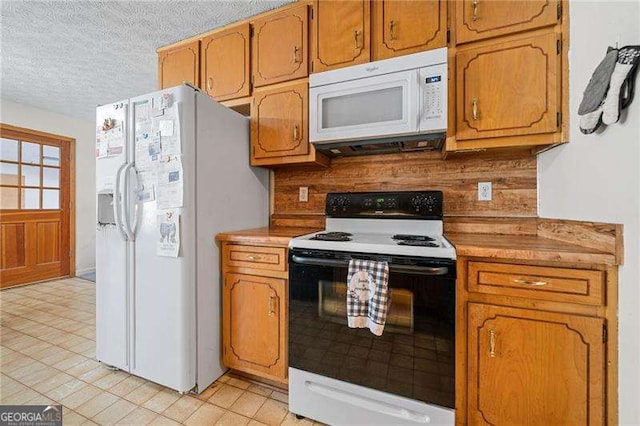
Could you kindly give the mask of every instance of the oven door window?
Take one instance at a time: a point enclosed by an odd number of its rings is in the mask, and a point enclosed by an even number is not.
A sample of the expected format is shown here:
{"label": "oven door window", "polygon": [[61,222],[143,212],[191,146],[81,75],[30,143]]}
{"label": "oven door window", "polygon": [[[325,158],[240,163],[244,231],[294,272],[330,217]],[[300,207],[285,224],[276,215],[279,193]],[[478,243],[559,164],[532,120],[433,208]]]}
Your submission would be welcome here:
{"label": "oven door window", "polygon": [[425,402],[454,408],[454,385],[455,284],[454,279],[390,272],[391,303],[388,318],[382,336],[375,336],[367,329],[352,329],[347,326],[346,308],[347,268],[338,267],[301,265],[290,262],[289,362],[291,367]]}

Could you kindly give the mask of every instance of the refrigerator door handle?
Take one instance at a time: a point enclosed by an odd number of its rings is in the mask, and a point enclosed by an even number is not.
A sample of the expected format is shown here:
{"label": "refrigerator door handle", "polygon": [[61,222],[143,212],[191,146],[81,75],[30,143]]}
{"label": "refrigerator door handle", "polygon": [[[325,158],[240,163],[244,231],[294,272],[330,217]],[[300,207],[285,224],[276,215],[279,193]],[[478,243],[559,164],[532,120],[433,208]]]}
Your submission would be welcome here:
{"label": "refrigerator door handle", "polygon": [[127,241],[128,237],[123,227],[122,214],[121,201],[120,180],[123,169],[125,169],[128,163],[123,163],[119,168],[116,173],[116,177],[114,189],[114,215],[117,227],[124,241]]}
{"label": "refrigerator door handle", "polygon": [[129,198],[130,193],[129,186],[129,177],[130,171],[133,166],[133,163],[127,163],[123,169],[124,179],[124,191],[126,199],[125,200],[125,208],[126,210],[123,221],[123,227],[129,241],[134,241],[134,233],[129,222],[129,207],[131,204]]}
{"label": "refrigerator door handle", "polygon": [[131,229],[133,238],[135,238],[136,233],[138,225],[139,219],[138,213],[140,201],[139,200],[139,194],[142,189],[140,182],[139,172],[132,162],[132,169],[134,173],[135,179],[135,184],[133,193],[134,195],[134,206],[133,226]]}

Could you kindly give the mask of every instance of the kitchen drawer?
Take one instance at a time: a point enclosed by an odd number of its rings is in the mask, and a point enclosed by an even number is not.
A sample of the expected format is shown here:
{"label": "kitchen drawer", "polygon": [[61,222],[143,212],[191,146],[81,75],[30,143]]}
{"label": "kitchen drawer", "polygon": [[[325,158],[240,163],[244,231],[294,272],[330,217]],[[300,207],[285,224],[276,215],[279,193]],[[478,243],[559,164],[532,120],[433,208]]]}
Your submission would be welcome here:
{"label": "kitchen drawer", "polygon": [[469,261],[468,266],[468,291],[498,295],[521,297],[543,300],[593,305],[602,305],[604,301],[604,275],[603,271],[549,267]]}
{"label": "kitchen drawer", "polygon": [[286,271],[287,262],[286,259],[286,248],[278,247],[267,247],[239,245],[225,245],[224,252],[224,261],[228,267],[233,267],[252,268],[265,270],[282,271]]}

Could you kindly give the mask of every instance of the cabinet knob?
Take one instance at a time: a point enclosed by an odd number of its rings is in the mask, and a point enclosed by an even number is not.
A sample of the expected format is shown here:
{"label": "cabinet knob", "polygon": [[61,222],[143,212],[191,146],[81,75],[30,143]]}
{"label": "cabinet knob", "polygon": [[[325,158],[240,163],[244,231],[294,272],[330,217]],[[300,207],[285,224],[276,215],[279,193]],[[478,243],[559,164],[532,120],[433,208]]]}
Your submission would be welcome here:
{"label": "cabinet knob", "polygon": [[207,91],[210,92],[212,91],[213,81],[213,79],[210,75],[207,80]]}
{"label": "cabinet knob", "polygon": [[299,141],[299,127],[298,125],[294,125],[293,130],[293,140],[297,141],[298,139]]}
{"label": "cabinet knob", "polygon": [[477,98],[473,98],[472,103],[472,116],[473,120],[478,120],[478,100]]}
{"label": "cabinet knob", "polygon": [[496,346],[496,334],[495,330],[491,329],[490,331],[489,329],[489,357],[496,357],[495,344]]}
{"label": "cabinet knob", "polygon": [[298,53],[300,49],[298,46],[294,46],[293,51],[293,63],[297,63],[302,62],[298,60]]}
{"label": "cabinet knob", "polygon": [[477,21],[478,20],[479,4],[479,0],[473,0],[472,4],[473,8],[473,15],[472,17],[473,21]]}
{"label": "cabinet knob", "polygon": [[354,32],[355,44],[355,48],[356,50],[360,49],[360,43],[359,39],[361,32],[360,30],[355,30]]}
{"label": "cabinet knob", "polygon": [[395,25],[396,25],[395,21],[392,20],[389,22],[389,26],[390,40],[394,40],[396,39],[395,32]]}

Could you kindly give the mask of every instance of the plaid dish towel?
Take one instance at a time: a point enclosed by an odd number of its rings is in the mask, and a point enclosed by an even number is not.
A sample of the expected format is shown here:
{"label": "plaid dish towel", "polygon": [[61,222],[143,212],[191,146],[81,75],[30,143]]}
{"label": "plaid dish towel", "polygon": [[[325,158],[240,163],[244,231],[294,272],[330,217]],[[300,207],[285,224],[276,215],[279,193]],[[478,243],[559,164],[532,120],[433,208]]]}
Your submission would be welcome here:
{"label": "plaid dish towel", "polygon": [[353,328],[369,328],[372,333],[378,336],[382,335],[387,316],[390,301],[388,283],[389,270],[387,262],[379,262],[367,260],[351,259],[349,265],[347,283],[347,309],[348,327]]}

